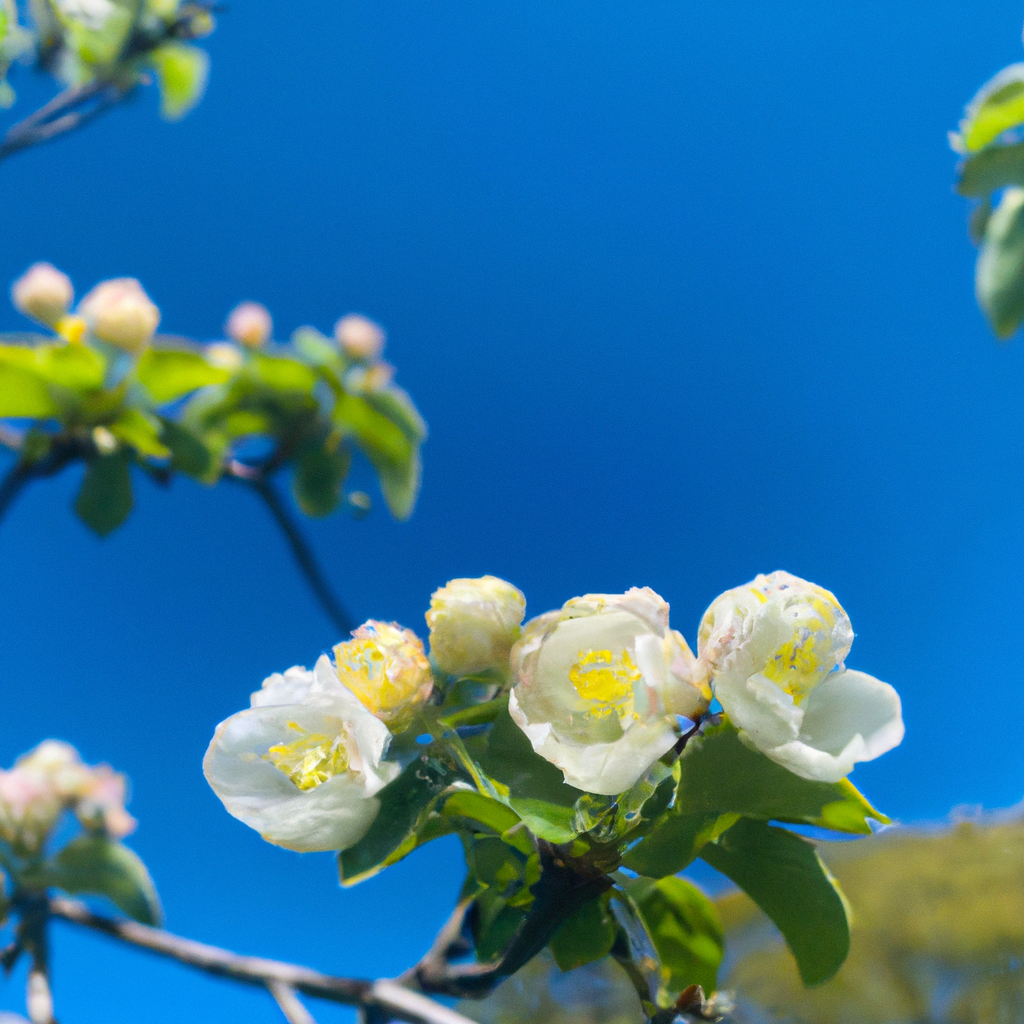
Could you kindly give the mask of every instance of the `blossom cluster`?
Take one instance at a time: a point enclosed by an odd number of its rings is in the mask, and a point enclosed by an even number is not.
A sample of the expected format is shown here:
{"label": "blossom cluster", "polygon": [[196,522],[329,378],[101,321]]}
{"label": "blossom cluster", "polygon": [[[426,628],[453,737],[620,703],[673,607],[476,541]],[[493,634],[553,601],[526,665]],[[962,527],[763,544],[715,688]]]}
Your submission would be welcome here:
{"label": "blossom cluster", "polygon": [[650,588],[578,597],[523,624],[526,602],[518,588],[493,576],[453,580],[433,594],[426,616],[430,657],[420,637],[396,624],[371,620],[317,661],[312,672],[298,666],[269,677],[251,697],[251,707],[219,724],[204,761],[206,777],[228,811],[274,843],[299,851],[348,849],[362,838],[380,810],[378,795],[408,761],[408,744],[391,744],[398,735],[438,734],[438,706],[461,680],[476,684],[482,702],[507,699],[509,714],[538,755],[560,769],[566,783],[586,793],[612,797],[627,791],[677,746],[683,733],[708,717],[716,700],[745,743],[804,779],[837,783],[859,762],[874,759],[902,741],[903,726],[899,696],[889,684],[844,666],[854,636],[847,614],[831,592],[784,572],[775,572],[723,593],[710,605],[698,628],[696,654],[669,622],[669,605]]}
{"label": "blossom cluster", "polygon": [[126,778],[103,764],[91,766],[84,763],[73,746],[56,740],[46,740],[17,760],[10,770],[0,770],[0,839],[19,857],[31,858],[41,853],[48,838],[66,812],[72,812],[87,831],[121,839],[136,828],[136,820],[125,810]]}

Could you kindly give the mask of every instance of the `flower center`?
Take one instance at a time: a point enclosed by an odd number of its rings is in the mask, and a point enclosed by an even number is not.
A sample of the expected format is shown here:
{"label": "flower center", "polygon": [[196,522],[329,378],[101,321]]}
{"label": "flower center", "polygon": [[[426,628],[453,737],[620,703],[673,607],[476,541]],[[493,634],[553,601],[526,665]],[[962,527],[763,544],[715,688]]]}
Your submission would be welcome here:
{"label": "flower center", "polygon": [[622,719],[633,715],[634,686],[643,676],[624,647],[617,656],[610,650],[591,650],[578,652],[578,661],[570,667],[569,678],[581,698],[595,702],[589,713],[595,717],[604,717],[615,713]]}
{"label": "flower center", "polygon": [[263,757],[286,775],[301,790],[306,791],[314,788],[348,769],[349,761],[344,735],[333,738],[310,732],[293,722],[288,722],[288,728],[301,734],[298,739],[271,747]]}
{"label": "flower center", "polygon": [[400,696],[386,674],[386,656],[372,638],[366,637],[343,642],[335,646],[334,651],[337,674],[344,684],[372,714],[378,714],[381,710],[399,702]]}
{"label": "flower center", "polygon": [[803,621],[796,625],[791,639],[777,649],[763,671],[763,675],[789,693],[799,704],[818,683],[835,667],[836,661],[832,632],[836,619],[835,615],[825,602],[813,597],[810,602],[813,612],[802,617]]}

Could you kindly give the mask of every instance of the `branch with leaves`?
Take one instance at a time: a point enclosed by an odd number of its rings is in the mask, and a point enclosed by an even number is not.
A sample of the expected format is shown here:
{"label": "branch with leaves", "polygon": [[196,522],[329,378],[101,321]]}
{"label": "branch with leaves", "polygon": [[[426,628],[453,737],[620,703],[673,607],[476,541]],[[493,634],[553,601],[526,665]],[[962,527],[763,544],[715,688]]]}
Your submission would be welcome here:
{"label": "branch with leaves", "polygon": [[25,63],[51,75],[64,87],[60,93],[42,107],[10,128],[0,142],[0,161],[17,152],[74,131],[114,107],[155,76],[161,94],[161,112],[166,119],[175,120],[185,115],[202,97],[208,73],[208,54],[190,42],[208,35],[214,28],[212,3],[174,0],[37,0],[21,11],[16,0],[0,0],[0,107],[12,107],[16,96],[6,77],[12,63]]}
{"label": "branch with leaves", "polygon": [[427,430],[409,395],[392,382],[393,368],[381,360],[385,337],[379,326],[356,314],[341,318],[331,339],[309,326],[295,331],[288,346],[273,344],[271,318],[263,306],[244,302],[228,317],[227,340],[206,345],[156,333],[161,315],[136,280],[120,279],[99,283],[71,312],[73,288],[66,276],[47,264],[36,264],[11,289],[15,305],[51,333],[0,334],[0,418],[0,443],[16,456],[0,485],[0,519],[28,483],[53,477],[74,464],[85,464],[85,475],[74,505],[76,514],[101,537],[123,524],[133,508],[132,472],[140,472],[164,486],[178,473],[212,487],[223,480],[248,489],[268,508],[317,599],[339,631],[348,631],[353,624],[333,593],[276,481],[290,475],[292,496],[303,515],[321,518],[344,506],[357,517],[367,513],[371,502],[363,492],[343,492],[354,452],[371,462],[390,510],[401,520],[411,515],[420,482],[419,449]]}

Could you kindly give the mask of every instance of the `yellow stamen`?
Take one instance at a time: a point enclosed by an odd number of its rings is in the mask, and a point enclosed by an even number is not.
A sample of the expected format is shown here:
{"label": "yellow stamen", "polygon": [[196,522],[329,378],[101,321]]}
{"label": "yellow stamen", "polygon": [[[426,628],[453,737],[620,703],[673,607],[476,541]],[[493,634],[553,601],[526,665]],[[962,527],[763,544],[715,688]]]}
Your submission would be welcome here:
{"label": "yellow stamen", "polygon": [[578,662],[572,665],[569,672],[569,677],[578,694],[584,699],[595,702],[595,706],[588,712],[597,718],[617,713],[622,719],[633,714],[634,686],[643,676],[624,647],[616,657],[611,650],[579,651]]}
{"label": "yellow stamen", "polygon": [[348,769],[349,763],[344,736],[330,737],[309,732],[294,722],[288,722],[288,728],[301,734],[299,739],[271,747],[263,757],[286,775],[301,790],[306,791],[314,788]]}
{"label": "yellow stamen", "polygon": [[57,334],[68,342],[74,344],[81,343],[86,330],[86,322],[80,317],[72,315],[68,315],[61,318],[57,323],[54,328]]}

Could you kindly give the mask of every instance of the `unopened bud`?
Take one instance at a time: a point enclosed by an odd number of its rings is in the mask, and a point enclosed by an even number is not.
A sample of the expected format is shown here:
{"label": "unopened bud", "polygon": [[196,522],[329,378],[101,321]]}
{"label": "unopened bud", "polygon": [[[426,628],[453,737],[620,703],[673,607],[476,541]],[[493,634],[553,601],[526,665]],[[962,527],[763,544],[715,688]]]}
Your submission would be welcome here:
{"label": "unopened bud", "polygon": [[367,318],[357,314],[350,314],[340,319],[335,326],[334,335],[346,355],[353,359],[371,361],[379,359],[383,351],[385,342],[385,333],[380,326]]}
{"label": "unopened bud", "polygon": [[102,455],[109,455],[116,451],[118,447],[118,443],[117,439],[108,428],[101,426],[97,426],[93,428],[92,435],[94,443],[98,451]]}
{"label": "unopened bud", "polygon": [[272,321],[269,312],[263,305],[253,302],[244,302],[236,306],[229,316],[225,329],[228,337],[250,348],[260,348],[270,339],[272,331]]}
{"label": "unopened bud", "polygon": [[352,393],[370,393],[381,390],[392,382],[396,369],[390,364],[382,361],[369,366],[353,366],[344,377],[345,388]]}
{"label": "unopened bud", "polygon": [[101,282],[87,294],[77,309],[94,337],[131,353],[138,353],[150,342],[160,321],[160,311],[147,295],[138,281],[130,277]]}
{"label": "unopened bud", "polygon": [[29,974],[27,983],[26,1006],[30,1021],[34,1024],[53,1024],[53,1001],[47,977],[42,971],[32,970]]}
{"label": "unopened bud", "polygon": [[236,345],[223,342],[217,342],[207,345],[205,351],[206,357],[209,363],[218,368],[234,372],[241,368],[243,361],[242,353]]}
{"label": "unopened bud", "polygon": [[47,262],[40,262],[35,264],[13,284],[11,291],[12,302],[19,311],[41,323],[53,327],[65,316],[73,299],[73,287],[69,277]]}

